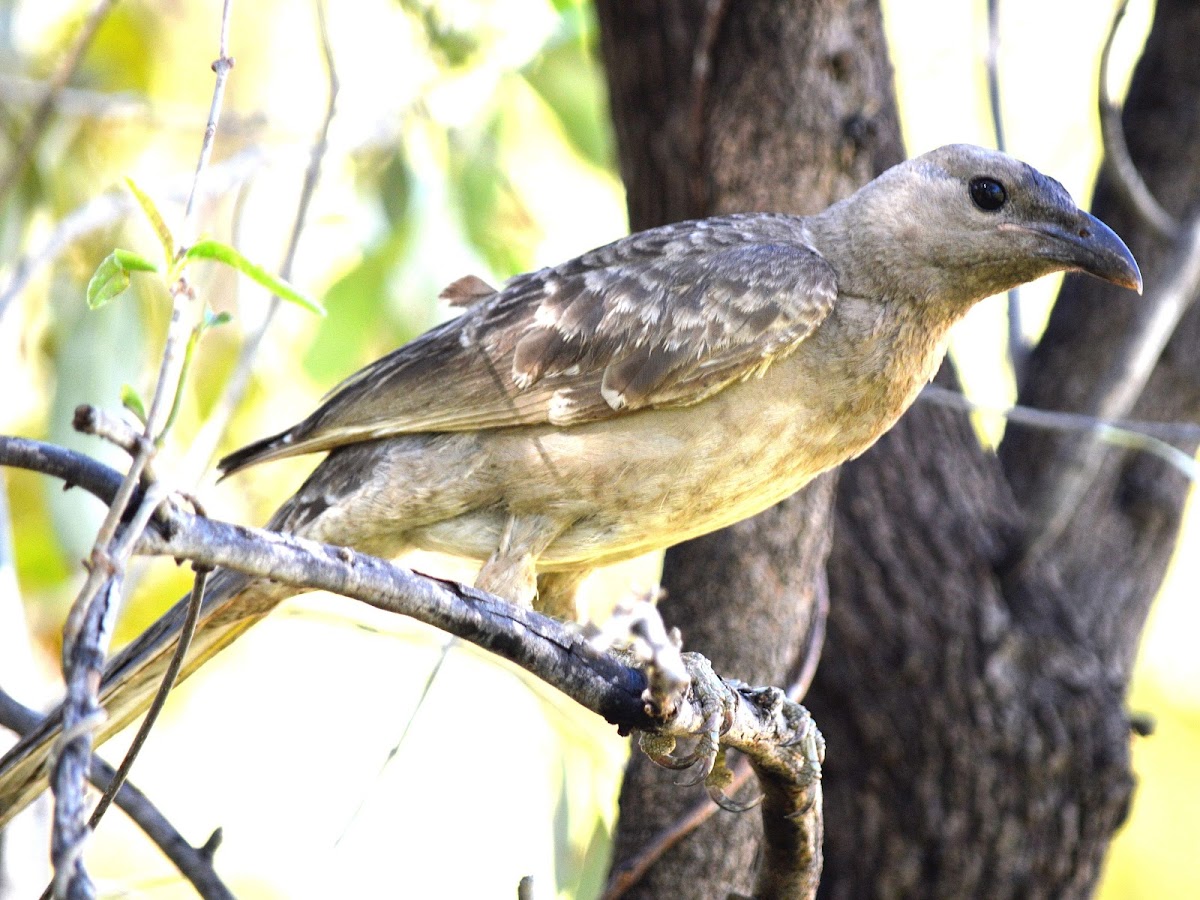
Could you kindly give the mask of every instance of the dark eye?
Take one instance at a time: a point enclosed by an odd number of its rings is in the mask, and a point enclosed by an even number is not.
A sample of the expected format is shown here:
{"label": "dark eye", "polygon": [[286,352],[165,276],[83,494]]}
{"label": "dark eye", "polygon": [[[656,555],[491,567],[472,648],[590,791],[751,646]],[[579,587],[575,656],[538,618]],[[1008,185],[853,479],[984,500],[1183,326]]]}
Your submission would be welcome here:
{"label": "dark eye", "polygon": [[970,194],[973,201],[980,209],[990,212],[999,210],[1005,203],[1007,199],[1007,193],[1003,185],[996,180],[986,177],[976,177],[971,180],[969,186]]}

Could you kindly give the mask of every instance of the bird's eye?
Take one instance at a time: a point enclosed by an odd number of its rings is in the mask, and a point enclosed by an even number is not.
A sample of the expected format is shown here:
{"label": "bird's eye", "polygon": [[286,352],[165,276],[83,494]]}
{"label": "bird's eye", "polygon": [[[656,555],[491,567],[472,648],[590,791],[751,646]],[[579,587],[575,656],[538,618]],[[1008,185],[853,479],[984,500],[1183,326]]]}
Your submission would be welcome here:
{"label": "bird's eye", "polygon": [[972,200],[981,210],[991,212],[999,210],[1005,203],[1007,199],[1007,192],[1001,183],[991,178],[985,177],[977,177],[970,180],[969,189]]}

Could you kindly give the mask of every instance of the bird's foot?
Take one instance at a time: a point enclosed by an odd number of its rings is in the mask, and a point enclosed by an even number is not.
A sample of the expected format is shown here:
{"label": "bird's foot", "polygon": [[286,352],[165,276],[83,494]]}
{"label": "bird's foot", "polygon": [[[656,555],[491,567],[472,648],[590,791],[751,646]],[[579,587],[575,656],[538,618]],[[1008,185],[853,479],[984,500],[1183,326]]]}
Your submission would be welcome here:
{"label": "bird's foot", "polygon": [[[726,790],[732,785],[734,777],[726,762],[726,752],[720,745],[721,737],[731,725],[738,700],[737,682],[726,681],[718,677],[707,659],[698,653],[683,653],[682,660],[690,681],[686,696],[681,698],[683,703],[699,709],[700,716],[692,716],[693,724],[683,735],[641,733],[639,741],[640,747],[652,761],[661,766],[674,770],[697,769],[695,777],[677,782],[682,785],[693,785],[703,782],[710,796],[722,809],[742,813],[761,802],[761,797],[745,805],[727,797]],[[680,737],[695,743],[690,752],[676,754]]]}
{"label": "bird's foot", "polygon": [[[641,696],[647,714],[659,723],[657,730],[640,732],[638,745],[655,764],[677,771],[696,769],[695,777],[678,782],[693,785],[703,782],[712,800],[723,809],[742,812],[760,803],[761,797],[746,804],[731,800],[726,792],[733,788],[735,776],[726,763],[726,751],[720,744],[741,711],[760,710],[766,723],[795,710],[807,717],[801,706],[787,702],[785,693],[775,688],[754,688],[738,680],[719,678],[708,659],[698,653],[681,653],[681,639],[677,629],[666,629],[654,604],[644,599],[619,607],[610,621],[589,639],[596,650],[608,652],[642,672],[647,684]],[[796,723],[788,721],[785,739],[790,747],[800,733]],[[743,697],[750,701],[748,708],[742,709]]]}

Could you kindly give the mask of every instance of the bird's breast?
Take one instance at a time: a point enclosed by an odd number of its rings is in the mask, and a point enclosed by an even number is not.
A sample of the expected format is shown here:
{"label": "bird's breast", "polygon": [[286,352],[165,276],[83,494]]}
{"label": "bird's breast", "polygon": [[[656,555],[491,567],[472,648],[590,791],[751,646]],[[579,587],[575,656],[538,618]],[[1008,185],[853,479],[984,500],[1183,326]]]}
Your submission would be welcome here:
{"label": "bird's breast", "polygon": [[[520,427],[481,434],[480,450],[488,459],[479,468],[495,480],[496,506],[475,515],[486,518],[488,536],[472,554],[486,557],[507,514],[551,515],[563,524],[563,533],[541,554],[540,567],[549,570],[610,564],[707,533],[758,513],[797,491],[815,476],[863,452],[901,415],[941,360],[941,341],[912,342],[897,323],[873,318],[873,310],[851,308],[827,330],[823,325],[789,357],[772,364],[761,377],[753,377],[689,407],[644,410],[574,427]],[[446,523],[446,544],[458,543],[480,523]]]}

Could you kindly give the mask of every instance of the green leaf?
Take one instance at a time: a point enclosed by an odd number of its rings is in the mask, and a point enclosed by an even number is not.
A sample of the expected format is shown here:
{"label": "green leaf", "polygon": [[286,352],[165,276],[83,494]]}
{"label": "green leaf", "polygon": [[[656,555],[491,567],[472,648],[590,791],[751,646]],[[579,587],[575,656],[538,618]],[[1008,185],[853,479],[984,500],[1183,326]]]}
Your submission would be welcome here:
{"label": "green leaf", "polygon": [[175,254],[175,243],[171,232],[153,200],[130,178],[126,177],[125,181],[128,188],[138,202],[157,235],[164,252],[165,265],[170,266]]}
{"label": "green leaf", "polygon": [[129,287],[131,271],[157,271],[157,267],[139,255],[130,251],[115,249],[98,267],[89,282],[86,293],[87,302],[90,308],[98,309],[117,297]]}
{"label": "green leaf", "polygon": [[200,259],[211,260],[223,263],[242,273],[284,300],[294,303],[318,315],[326,315],[322,306],[301,293],[285,281],[247,259],[230,246],[214,240],[201,240],[186,250],[184,256],[186,260]]}
{"label": "green leaf", "polygon": [[155,272],[159,271],[157,266],[136,252],[115,248],[112,255],[121,266],[128,271],[136,271]]}
{"label": "green leaf", "polygon": [[233,317],[228,311],[223,311],[215,314],[210,310],[206,310],[201,325],[201,330],[204,331],[229,323]]}
{"label": "green leaf", "polygon": [[132,386],[127,383],[123,383],[120,390],[120,396],[122,404],[125,408],[129,410],[145,425],[146,420],[146,413],[144,403],[139,393]]}

